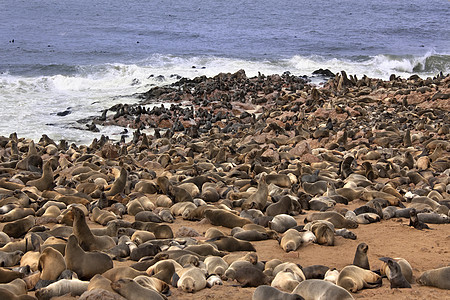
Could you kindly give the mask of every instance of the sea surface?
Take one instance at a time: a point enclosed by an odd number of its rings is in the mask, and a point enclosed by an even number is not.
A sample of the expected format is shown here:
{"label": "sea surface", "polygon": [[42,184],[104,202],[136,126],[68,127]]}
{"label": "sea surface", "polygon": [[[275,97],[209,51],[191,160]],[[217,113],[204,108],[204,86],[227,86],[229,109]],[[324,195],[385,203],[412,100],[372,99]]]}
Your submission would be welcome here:
{"label": "sea surface", "polygon": [[44,133],[56,140],[65,139],[71,142],[89,144],[93,138],[105,133],[114,139],[119,139],[122,128],[114,127],[101,128],[101,133],[88,132],[77,120],[100,113],[104,109],[118,103],[137,103],[135,95],[156,86],[174,82],[178,76],[193,78],[202,75],[213,76],[221,72],[235,72],[243,68],[248,76],[255,76],[258,71],[266,75],[288,71],[295,75],[311,75],[314,70],[327,68],[334,72],[345,70],[348,74],[365,75],[385,79],[394,73],[405,78],[415,73],[424,78],[450,72],[450,0],[376,0],[252,1],[186,0],[182,1],[132,0],[0,0],[0,119],[0,135],[6,136],[15,131],[22,137],[37,139]]}

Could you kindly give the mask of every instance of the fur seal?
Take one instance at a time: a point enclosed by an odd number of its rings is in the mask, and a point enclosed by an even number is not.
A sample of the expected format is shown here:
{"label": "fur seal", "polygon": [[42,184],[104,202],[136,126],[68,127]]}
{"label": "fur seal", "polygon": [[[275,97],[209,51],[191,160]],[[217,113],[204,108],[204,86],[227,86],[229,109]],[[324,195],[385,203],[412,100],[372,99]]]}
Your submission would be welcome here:
{"label": "fur seal", "polygon": [[320,245],[333,246],[335,241],[334,236],[334,228],[327,224],[329,222],[323,222],[319,221],[317,222],[313,221],[313,224],[312,224],[310,229],[309,230],[314,233],[316,239],[315,241]]}
{"label": "fur seal", "polygon": [[298,275],[291,271],[292,270],[287,269],[286,271],[282,271],[277,273],[275,277],[271,282],[271,286],[279,289],[282,291],[286,292],[291,293],[302,280]]}
{"label": "fur seal", "polygon": [[22,295],[27,294],[28,290],[27,287],[27,283],[23,280],[19,278],[18,278],[8,283],[6,283],[0,284],[0,289],[5,289],[9,291],[15,295]]}
{"label": "fur seal", "polygon": [[357,238],[356,234],[355,234],[351,231],[345,228],[341,229],[339,229],[335,231],[335,234],[339,236],[341,236],[347,239],[349,239],[356,240]]}
{"label": "fur seal", "polygon": [[7,269],[7,268],[0,267],[0,283],[8,283],[17,278],[23,278],[24,276],[24,274],[20,272]]}
{"label": "fur seal", "polygon": [[390,282],[390,285],[391,289],[394,288],[411,288],[411,287],[410,283],[406,280],[402,272],[402,269],[400,265],[394,260],[390,258],[381,258],[379,259],[383,261],[386,263],[387,267],[384,271],[386,274]]}
{"label": "fur seal", "polygon": [[28,186],[32,186],[36,187],[39,191],[50,190],[55,186],[54,181],[53,172],[51,163],[51,159],[43,165],[43,171],[42,175],[39,179],[33,180],[28,181],[27,184]]}
{"label": "fur seal", "polygon": [[4,288],[0,288],[0,299],[11,300],[36,300],[36,298],[32,296],[28,295],[19,295],[19,296]]}
{"label": "fur seal", "polygon": [[280,200],[275,203],[269,205],[266,210],[266,215],[269,216],[275,216],[279,214],[287,214],[292,213],[296,210],[299,214],[301,212],[301,208],[300,205],[297,200],[292,199],[289,195],[284,195]]}
{"label": "fur seal", "polygon": [[149,267],[146,271],[146,273],[153,277],[157,278],[169,284],[171,283],[172,276],[174,275],[175,271],[175,266],[170,260],[166,259],[160,261]]}
{"label": "fur seal", "polygon": [[83,294],[88,289],[89,281],[83,281],[76,279],[62,279],[47,286],[38,290],[35,295],[40,300],[48,300],[52,298],[64,295],[69,293],[74,296],[79,296]]}
{"label": "fur seal", "polygon": [[346,218],[337,212],[333,211],[328,211],[326,212],[316,212],[309,215],[305,218],[305,223],[310,222],[316,220],[326,220],[330,222],[338,229],[342,228],[353,229],[358,227],[358,224],[354,221],[346,219]]}
{"label": "fur seal", "polygon": [[3,228],[3,232],[5,232],[9,237],[18,238],[19,238],[26,234],[35,224],[35,217],[31,215],[27,216],[27,217],[5,224]]}
{"label": "fur seal", "polygon": [[420,230],[426,229],[430,229],[430,227],[426,224],[424,222],[420,221],[417,215],[417,212],[415,208],[411,208],[409,211],[410,221],[408,225]]}
{"label": "fur seal", "polygon": [[270,280],[263,272],[263,271],[253,266],[245,266],[241,268],[237,268],[234,275],[234,279],[240,283],[242,287],[257,287],[261,285],[266,285],[270,284]]}
{"label": "fur seal", "polygon": [[294,263],[290,262],[285,262],[280,264],[279,264],[273,268],[273,276],[277,276],[275,275],[279,273],[278,272],[286,271],[290,270],[289,271],[293,272],[299,276],[302,280],[305,280],[306,278],[300,266]]}
{"label": "fur seal", "polygon": [[268,185],[266,181],[266,176],[263,174],[260,179],[258,183],[258,190],[247,198],[241,206],[243,210],[254,208],[257,209],[262,210],[266,207],[267,200],[269,193],[268,189]]}
{"label": "fur seal", "polygon": [[112,268],[103,273],[102,276],[112,282],[114,282],[120,279],[127,278],[133,279],[138,276],[141,275],[148,275],[145,272],[136,270],[134,268],[126,266],[122,266],[124,267],[118,267]]}
{"label": "fur seal", "polygon": [[180,271],[178,274],[180,277],[177,283],[177,287],[180,287],[184,292],[193,293],[200,290],[204,289],[206,286],[206,277],[204,271],[196,267],[190,267]]}
{"label": "fur seal", "polygon": [[266,285],[262,285],[258,287],[257,287],[254,292],[252,296],[252,300],[265,300],[269,299],[286,300],[303,300],[304,298],[300,296],[300,295],[287,293],[283,292],[276,288]]}
{"label": "fur seal", "polygon": [[78,245],[77,236],[71,235],[68,240],[65,250],[65,260],[67,269],[72,270],[77,274],[80,279],[88,279],[92,278],[96,274],[101,274],[112,268],[113,268],[113,263],[111,258],[106,254],[99,252],[86,252]]}
{"label": "fur seal", "polygon": [[355,254],[353,262],[353,266],[354,265],[367,270],[370,270],[369,262],[367,254],[368,249],[368,245],[365,243],[361,243],[359,244],[358,245]]}
{"label": "fur seal", "polygon": [[228,264],[223,258],[215,256],[209,256],[204,260],[204,264],[205,262],[207,268],[208,274],[215,274],[221,276],[223,276],[229,265]]}
{"label": "fur seal", "polygon": [[428,270],[422,273],[417,280],[418,283],[422,285],[431,286],[437,287],[437,288],[450,290],[450,267],[443,267],[436,269]]}
{"label": "fur seal", "polygon": [[346,290],[343,288],[328,281],[321,280],[317,279],[309,279],[304,281],[303,281],[294,289],[292,293],[302,296],[305,299],[316,299],[339,300],[354,300],[353,296]]}
{"label": "fur seal", "polygon": [[166,298],[154,290],[146,288],[142,286],[138,283],[133,280],[128,278],[124,278],[112,283],[111,282],[111,287],[114,291],[118,293],[127,299],[140,300],[165,300]]}
{"label": "fur seal", "polygon": [[306,279],[324,279],[326,273],[330,268],[326,266],[322,265],[313,265],[303,268],[302,270],[304,274]]}
{"label": "fur seal", "polygon": [[401,272],[405,278],[409,283],[414,283],[413,276],[413,271],[411,266],[408,261],[402,258],[397,258],[383,257],[379,259],[384,262],[380,268],[380,274],[383,276],[387,276],[388,280],[389,279],[390,273],[389,267],[386,261],[390,259],[398,263],[401,269]]}
{"label": "fur seal", "polygon": [[210,221],[212,225],[219,226],[228,227],[226,228],[242,227],[246,224],[248,224],[252,223],[250,220],[237,216],[231,212],[219,209],[209,209],[205,210],[205,217]]}
{"label": "fur seal", "polygon": [[382,281],[382,277],[371,271],[363,269],[357,266],[352,265],[348,265],[342,269],[340,273],[337,281],[337,285],[342,287],[351,292],[355,293],[359,290],[366,288],[373,288],[381,286]]}
{"label": "fur seal", "polygon": [[276,216],[271,220],[273,221],[269,221],[268,226],[270,229],[274,230],[279,233],[283,233],[289,229],[293,227],[297,226],[297,222],[292,216],[285,214],[281,214]]}
{"label": "fur seal", "polygon": [[74,219],[73,226],[73,233],[76,237],[80,244],[81,248],[87,251],[100,250],[107,250],[113,248],[116,244],[112,238],[108,236],[97,236],[93,235],[85,220],[85,216],[82,210],[77,207],[73,206],[70,209]]}
{"label": "fur seal", "polygon": [[144,287],[153,289],[158,292],[162,294],[168,294],[170,290],[170,286],[166,283],[163,281],[159,279],[154,277],[150,277],[146,275],[139,275],[132,279]]}
{"label": "fur seal", "polygon": [[257,251],[251,243],[247,241],[239,240],[233,237],[226,236],[224,237],[219,237],[215,239],[211,242],[217,246],[219,250],[224,251],[232,252],[237,251]]}
{"label": "fur seal", "polygon": [[297,230],[293,229],[288,229],[280,240],[280,245],[282,249],[286,252],[295,251],[302,245],[303,241],[301,234]]}
{"label": "fur seal", "polygon": [[172,231],[171,227],[165,224],[161,224],[152,222],[148,222],[134,221],[131,226],[133,229],[150,231],[151,232],[155,235],[156,239],[169,239],[174,237],[173,231]]}
{"label": "fur seal", "polygon": [[109,196],[114,196],[118,194],[123,192],[125,188],[127,182],[128,172],[124,167],[122,167],[119,175],[115,180],[112,185],[109,191],[106,192],[106,195]]}
{"label": "fur seal", "polygon": [[13,252],[6,252],[0,251],[0,267],[11,267],[17,265],[23,256],[24,254],[22,251],[18,250],[17,250]]}
{"label": "fur seal", "polygon": [[41,273],[40,280],[56,280],[59,276],[66,268],[66,264],[63,255],[58,251],[51,247],[48,247],[43,250],[39,258],[38,263],[38,269]]}

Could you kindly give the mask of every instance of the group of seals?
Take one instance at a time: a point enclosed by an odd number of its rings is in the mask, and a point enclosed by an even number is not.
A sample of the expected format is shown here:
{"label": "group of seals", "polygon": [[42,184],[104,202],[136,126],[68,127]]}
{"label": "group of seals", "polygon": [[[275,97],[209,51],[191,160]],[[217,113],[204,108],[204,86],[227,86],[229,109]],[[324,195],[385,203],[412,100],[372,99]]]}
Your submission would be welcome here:
{"label": "group of seals", "polygon": [[[248,78],[242,70],[234,74],[221,74],[213,78],[186,79],[174,87],[156,88],[143,95],[144,102],[160,97],[176,97],[175,101],[192,101],[192,109],[174,103],[171,109],[158,107],[150,112],[141,106],[118,105],[114,116],[103,116],[94,122],[127,123],[138,129],[130,142],[115,142],[104,136],[88,146],[69,145],[63,141],[57,144],[45,135],[38,143],[12,135],[0,138],[0,219],[2,223],[0,280],[17,290],[23,288],[22,279],[42,299],[70,292],[83,298],[96,289],[111,297],[166,299],[170,285],[181,292],[192,293],[225,280],[233,280],[243,287],[259,287],[252,296],[259,300],[265,292],[281,299],[294,299],[324,297],[332,299],[352,299],[351,292],[380,286],[381,277],[370,269],[367,253],[369,241],[358,245],[352,264],[336,271],[333,266],[298,264],[296,257],[306,247],[339,247],[357,236],[350,231],[374,222],[390,222],[388,218],[410,218],[410,226],[427,231],[425,223],[447,224],[448,220],[448,131],[444,128],[448,118],[442,109],[423,109],[395,98],[408,90],[408,102],[415,94],[413,87],[422,86],[424,95],[432,90],[445,93],[448,89],[448,77],[441,76],[425,81],[414,78],[406,80],[395,78],[387,82],[365,78],[359,80],[344,73],[333,78],[321,89],[310,87],[300,77],[290,75]],[[392,288],[406,288],[413,283],[408,275],[412,269],[402,260],[383,258],[384,265],[378,273],[388,277]],[[422,284],[448,289],[448,269],[425,271],[416,281]],[[256,252],[262,243],[277,243],[285,260],[260,261]],[[179,231],[177,218],[224,227],[206,232],[185,226]],[[140,130],[149,125],[167,129],[148,134]],[[136,260],[130,267],[118,268],[117,261]],[[396,91],[385,102],[378,100],[385,91]],[[365,201],[363,205],[353,210],[347,208],[358,201]],[[256,113],[246,112],[250,104],[260,110]],[[17,271],[4,268],[16,267],[20,260],[22,268]],[[419,165],[420,157],[427,157],[428,163]],[[231,255],[236,251],[250,251],[246,254]],[[1,295],[11,296],[0,286]],[[432,103],[444,97],[436,94]]]}

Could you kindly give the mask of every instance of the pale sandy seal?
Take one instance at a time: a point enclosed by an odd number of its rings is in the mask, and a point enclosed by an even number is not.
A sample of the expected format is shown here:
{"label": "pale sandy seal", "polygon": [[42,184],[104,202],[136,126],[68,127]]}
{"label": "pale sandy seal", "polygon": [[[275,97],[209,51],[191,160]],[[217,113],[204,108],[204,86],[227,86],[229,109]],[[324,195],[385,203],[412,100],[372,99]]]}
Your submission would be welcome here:
{"label": "pale sandy seal", "polygon": [[190,267],[185,269],[184,269],[179,272],[178,273],[179,278],[177,283],[177,287],[180,287],[184,292],[193,293],[203,289],[206,287],[206,277],[204,271],[196,267]]}
{"label": "pale sandy seal", "polygon": [[118,267],[112,268],[103,273],[102,276],[112,282],[114,282],[120,279],[127,278],[133,279],[138,276],[143,275],[147,275],[147,273],[143,271],[139,271],[131,267],[125,266],[121,267]]}
{"label": "pale sandy seal", "polygon": [[296,226],[297,225],[297,221],[291,216],[286,214],[281,214],[276,216],[271,220],[273,221],[269,221],[269,228],[276,231],[276,232],[283,233],[289,229]]}
{"label": "pale sandy seal", "polygon": [[388,269],[383,270],[386,274],[390,282],[390,285],[391,289],[394,288],[411,288],[410,284],[403,275],[401,266],[394,260],[390,258],[380,258],[380,260],[384,261],[386,264]]}
{"label": "pale sandy seal", "polygon": [[73,235],[71,235],[68,240],[65,251],[65,259],[66,265],[69,270],[73,270],[77,274],[80,279],[88,279],[92,278],[96,274],[100,274],[112,268],[113,268],[113,263],[111,258],[106,254],[99,252],[85,252],[78,244],[77,238]]}
{"label": "pale sandy seal", "polygon": [[147,274],[151,276],[159,279],[169,284],[171,283],[172,276],[173,276],[175,272],[175,268],[174,263],[168,260],[169,259],[165,259],[155,263],[155,264],[149,267],[146,271]]}
{"label": "pale sandy seal", "polygon": [[41,254],[38,261],[38,270],[41,271],[41,280],[56,280],[59,276],[66,268],[66,264],[63,255],[58,251],[51,247],[47,247],[49,248],[44,249]]}
{"label": "pale sandy seal", "polygon": [[253,223],[249,220],[244,218],[242,218],[236,215],[231,212],[219,209],[207,209],[205,212],[205,217],[210,221],[212,225],[219,226],[221,226],[229,228],[233,228],[237,226],[240,227],[245,226],[243,225]]}
{"label": "pale sandy seal", "polygon": [[17,265],[23,256],[24,254],[22,251],[18,250],[17,250],[13,252],[6,252],[0,251],[0,267],[11,267]]}
{"label": "pale sandy seal", "polygon": [[353,296],[345,289],[339,286],[327,281],[316,279],[310,279],[301,282],[293,291],[292,293],[302,296],[305,299],[316,299],[339,300],[354,300]]}
{"label": "pale sandy seal", "polygon": [[436,269],[428,270],[422,273],[417,280],[418,283],[422,285],[438,287],[438,288],[450,290],[450,267],[444,267]]}
{"label": "pale sandy seal", "polygon": [[154,277],[150,277],[146,275],[139,275],[132,279],[141,285],[147,288],[151,288],[158,292],[159,293],[163,294],[167,294],[170,290],[170,286],[166,283],[163,281],[159,279]]}
{"label": "pale sandy seal", "polygon": [[79,296],[83,294],[88,289],[89,281],[83,281],[76,279],[62,279],[36,291],[36,297],[40,300],[48,300],[54,297],[62,296],[69,293],[74,296]]}
{"label": "pale sandy seal", "polygon": [[207,243],[203,244],[195,245],[190,245],[185,248],[184,249],[184,250],[193,252],[199,255],[204,256],[214,255],[215,256],[224,256],[226,253],[219,251],[216,247],[211,244]]}
{"label": "pale sandy seal", "polygon": [[224,275],[229,265],[228,264],[223,258],[215,256],[209,256],[204,260],[204,264],[205,262],[207,268],[208,274],[215,274],[220,276]]}
{"label": "pale sandy seal", "polygon": [[301,234],[297,230],[293,229],[288,229],[280,240],[280,245],[283,250],[287,252],[294,251],[295,251],[302,245],[303,241]]}
{"label": "pale sandy seal", "polygon": [[366,288],[373,288],[381,286],[381,281],[382,281],[381,277],[372,271],[363,269],[357,266],[352,265],[348,265],[342,269],[340,273],[338,278],[337,285],[342,287],[349,291],[356,293],[359,290]]}
{"label": "pale sandy seal", "polygon": [[300,296],[300,295],[287,293],[283,292],[276,288],[266,285],[262,285],[258,287],[257,287],[254,292],[252,298],[252,300],[264,300],[268,299],[287,300],[303,300],[304,298]]}
{"label": "pale sandy seal", "polygon": [[325,274],[323,280],[331,282],[335,284],[336,284],[340,273],[338,270],[334,269],[329,269]]}
{"label": "pale sandy seal", "polygon": [[367,254],[368,249],[368,245],[365,243],[361,243],[359,244],[358,245],[355,254],[353,262],[353,266],[354,265],[367,270],[370,270],[369,262]]}
{"label": "pale sandy seal", "polygon": [[322,220],[314,221],[309,230],[314,233],[314,234],[316,238],[315,242],[316,242],[320,245],[334,246],[334,240],[335,242],[334,235],[334,227],[331,223],[331,227],[329,223],[329,222]]}
{"label": "pale sandy seal", "polygon": [[142,286],[133,280],[128,278],[124,278],[112,283],[111,284],[112,289],[127,299],[140,300],[162,300],[167,299],[161,295],[153,289],[149,289]]}
{"label": "pale sandy seal", "polygon": [[299,265],[296,264],[291,262],[285,262],[275,266],[273,269],[273,276],[275,276],[280,272],[289,270],[289,271],[293,272],[297,275],[303,280],[307,279],[306,278],[302,270]]}
{"label": "pale sandy seal", "polygon": [[290,270],[288,268],[286,271],[282,271],[277,273],[275,277],[271,282],[271,286],[279,289],[282,291],[286,292],[291,293],[302,280],[302,278]]}

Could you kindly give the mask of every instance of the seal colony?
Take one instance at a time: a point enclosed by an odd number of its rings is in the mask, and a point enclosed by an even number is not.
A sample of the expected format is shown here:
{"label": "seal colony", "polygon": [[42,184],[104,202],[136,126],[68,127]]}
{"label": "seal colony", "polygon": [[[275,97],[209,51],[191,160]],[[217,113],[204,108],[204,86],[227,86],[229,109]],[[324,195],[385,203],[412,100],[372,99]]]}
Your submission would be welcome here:
{"label": "seal colony", "polygon": [[[391,287],[408,296],[425,298],[426,293],[443,296],[448,288],[450,255],[448,251],[450,192],[450,77],[442,74],[424,80],[416,76],[404,79],[392,75],[389,81],[337,74],[319,88],[309,85],[304,78],[286,74],[248,78],[242,70],[234,74],[220,74],[212,78],[183,79],[171,86],[153,88],[140,96],[143,100],[137,105],[118,105],[89,120],[94,125],[119,125],[137,129],[128,143],[123,135],[119,142],[103,137],[88,146],[55,142],[45,135],[37,142],[13,135],[0,138],[0,294],[7,299],[48,299],[69,294],[84,300],[102,297],[114,299],[189,299],[193,293],[214,298],[265,299],[266,294],[283,299],[315,299],[324,295],[352,299],[354,294],[372,299],[389,297]],[[150,110],[144,106],[156,102],[172,103],[170,108],[156,106]]]}

